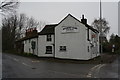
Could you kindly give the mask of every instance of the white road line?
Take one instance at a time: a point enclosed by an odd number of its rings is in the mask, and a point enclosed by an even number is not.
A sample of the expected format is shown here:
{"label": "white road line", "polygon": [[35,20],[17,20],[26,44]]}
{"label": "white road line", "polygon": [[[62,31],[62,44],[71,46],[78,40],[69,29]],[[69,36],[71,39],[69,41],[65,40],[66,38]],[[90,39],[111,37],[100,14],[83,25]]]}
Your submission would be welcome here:
{"label": "white road line", "polygon": [[91,68],[86,77],[90,78],[91,76],[92,78],[92,73],[95,69],[101,65],[102,64],[99,64]]}
{"label": "white road line", "polygon": [[[103,64],[101,65],[95,70],[96,74],[97,75],[100,71],[101,68],[107,64]],[[98,76],[94,76],[94,78],[100,78]]]}
{"label": "white road line", "polygon": [[13,60],[18,62],[19,60],[13,57],[7,55],[7,57],[8,57],[12,59],[13,59]]}
{"label": "white road line", "polygon": [[18,62],[19,60],[15,58],[12,59]]}
{"label": "white road line", "polygon": [[31,62],[41,62],[38,60],[34,60]]}
{"label": "white road line", "polygon": [[[107,64],[101,64],[97,65],[91,68],[88,74],[87,73],[87,77],[92,77],[93,73],[94,70],[97,74],[98,74],[101,67],[105,66]],[[95,75],[94,78],[97,78]]]}
{"label": "white road line", "polygon": [[23,62],[22,64],[29,67],[33,67]]}
{"label": "white road line", "polygon": [[90,69],[93,70],[103,64],[98,64],[100,65],[97,65]]}

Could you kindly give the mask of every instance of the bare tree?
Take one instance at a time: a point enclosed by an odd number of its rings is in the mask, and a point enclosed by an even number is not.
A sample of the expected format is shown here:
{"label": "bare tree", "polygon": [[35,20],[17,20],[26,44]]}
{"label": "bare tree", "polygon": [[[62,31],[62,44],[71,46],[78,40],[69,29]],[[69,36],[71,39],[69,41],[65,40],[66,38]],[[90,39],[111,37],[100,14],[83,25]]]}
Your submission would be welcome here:
{"label": "bare tree", "polygon": [[38,20],[37,22],[33,17],[29,18],[28,16],[27,21],[26,29],[34,27],[37,27],[39,24]]}
{"label": "bare tree", "polygon": [[46,23],[43,21],[41,21],[39,22],[32,17],[29,17],[24,14],[20,14],[18,17],[18,26],[16,30],[18,32],[16,33],[17,35],[16,34],[17,39],[22,38],[19,36],[23,36],[25,33],[27,29],[32,28],[37,28],[39,31],[39,27],[40,29],[42,25],[42,27],[45,26]]}
{"label": "bare tree", "polygon": [[17,25],[18,25],[17,17],[14,13],[14,15],[10,15],[6,17],[5,16],[2,20],[2,45],[3,51],[6,50],[14,49],[15,37]]}
{"label": "bare tree", "polygon": [[100,46],[100,53],[102,53],[103,49],[102,51],[103,47],[102,49],[103,42],[107,42],[107,38],[106,37],[108,32],[109,34],[110,26],[109,28],[108,23],[105,18],[101,19],[100,17],[99,19],[95,19],[92,24],[92,26],[100,32],[99,40]]}
{"label": "bare tree", "polygon": [[[103,19],[99,20],[101,19],[95,19],[92,24],[92,26],[100,32],[102,32],[101,36],[107,37],[106,36],[108,32],[109,34],[110,26],[109,28],[108,23],[104,17]],[[101,27],[101,25],[102,25],[102,26]]]}
{"label": "bare tree", "polygon": [[37,27],[38,31],[41,31],[47,23],[48,22],[43,21],[39,21],[39,25]]}
{"label": "bare tree", "polygon": [[21,35],[25,34],[25,31],[30,28],[36,27],[37,28],[42,24],[42,20],[40,23],[38,21],[31,17],[32,18],[30,18],[24,14],[17,14],[13,13],[15,14],[11,14],[7,16],[4,16],[2,19],[2,39],[3,43],[2,41],[3,50],[9,50],[14,49],[14,47],[15,41],[21,38]]}
{"label": "bare tree", "polygon": [[18,17],[18,27],[16,29],[16,39],[19,39],[23,32],[25,27],[26,22],[26,18],[27,18],[25,14],[20,14]]}
{"label": "bare tree", "polygon": [[7,13],[16,12],[16,8],[17,8],[19,3],[18,0],[5,0],[1,2],[0,3],[0,13],[3,14]]}

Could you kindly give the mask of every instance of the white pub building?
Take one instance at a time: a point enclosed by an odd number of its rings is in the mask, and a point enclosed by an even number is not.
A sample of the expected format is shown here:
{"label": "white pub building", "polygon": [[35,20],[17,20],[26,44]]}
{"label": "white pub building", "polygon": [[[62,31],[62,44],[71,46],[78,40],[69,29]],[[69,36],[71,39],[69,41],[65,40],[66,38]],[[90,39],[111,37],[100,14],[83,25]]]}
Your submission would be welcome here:
{"label": "white pub building", "polygon": [[[82,17],[81,21],[76,18],[70,14],[68,14],[64,19],[57,24],[54,24],[46,25],[41,32],[37,33],[37,30],[35,29],[30,29],[26,31],[26,36],[18,41],[18,42],[22,42],[23,51],[26,53],[30,53],[38,56],[39,57],[50,57],[66,59],[72,59],[83,60],[87,60],[91,59],[100,55],[99,52],[99,32],[95,29],[87,24],[87,19],[84,18],[84,14]],[[30,35],[31,34],[33,35]]]}

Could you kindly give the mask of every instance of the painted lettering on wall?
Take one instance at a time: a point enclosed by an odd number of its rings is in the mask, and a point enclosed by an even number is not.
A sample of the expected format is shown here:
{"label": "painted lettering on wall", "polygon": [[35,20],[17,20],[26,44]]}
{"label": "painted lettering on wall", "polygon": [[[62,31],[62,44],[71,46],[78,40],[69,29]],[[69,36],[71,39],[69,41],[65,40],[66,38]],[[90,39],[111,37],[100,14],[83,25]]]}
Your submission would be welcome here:
{"label": "painted lettering on wall", "polygon": [[74,32],[78,32],[78,27],[70,26],[62,26],[62,33],[67,33]]}

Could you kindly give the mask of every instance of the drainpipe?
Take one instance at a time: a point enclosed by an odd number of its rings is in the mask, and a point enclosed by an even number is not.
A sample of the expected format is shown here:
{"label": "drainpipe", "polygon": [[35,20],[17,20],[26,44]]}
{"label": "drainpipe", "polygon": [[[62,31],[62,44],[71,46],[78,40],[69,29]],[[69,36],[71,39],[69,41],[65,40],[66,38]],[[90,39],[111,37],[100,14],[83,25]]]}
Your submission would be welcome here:
{"label": "drainpipe", "polygon": [[53,42],[54,51],[53,56],[55,59],[55,34],[53,35],[54,39],[53,37],[54,40],[54,44]]}
{"label": "drainpipe", "polygon": [[37,38],[37,57],[38,55],[38,39],[39,35]]}

